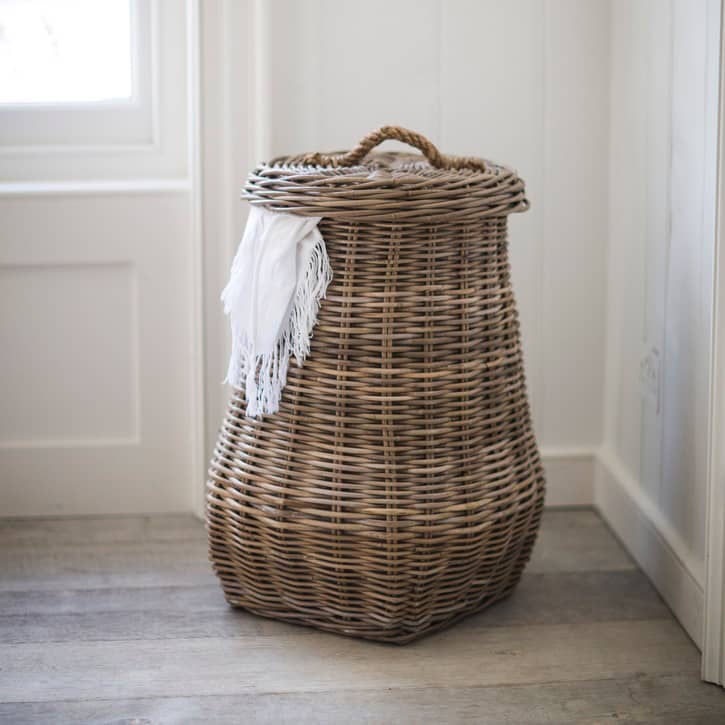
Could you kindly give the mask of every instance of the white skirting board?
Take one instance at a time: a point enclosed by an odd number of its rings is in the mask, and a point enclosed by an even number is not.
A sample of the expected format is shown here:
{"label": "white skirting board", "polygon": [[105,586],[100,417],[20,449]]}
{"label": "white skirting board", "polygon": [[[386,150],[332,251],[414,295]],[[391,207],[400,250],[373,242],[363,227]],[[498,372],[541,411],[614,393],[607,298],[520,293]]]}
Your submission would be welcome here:
{"label": "white skirting board", "polygon": [[597,453],[595,464],[594,502],[602,516],[648,577],[697,646],[703,649],[704,573],[680,538],[641,492],[636,482],[611,450],[604,448]]}
{"label": "white skirting board", "polygon": [[540,451],[543,465],[545,470],[547,487],[546,492],[545,505],[549,507],[584,506],[592,506],[594,501],[595,449],[583,448],[559,448],[543,446]]}

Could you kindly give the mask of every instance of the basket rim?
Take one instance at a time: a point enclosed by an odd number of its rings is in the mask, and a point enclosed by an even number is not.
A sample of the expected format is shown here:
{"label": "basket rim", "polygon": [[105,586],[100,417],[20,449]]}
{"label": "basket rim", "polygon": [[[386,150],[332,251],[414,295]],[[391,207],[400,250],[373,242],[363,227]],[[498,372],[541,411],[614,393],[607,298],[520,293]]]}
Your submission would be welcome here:
{"label": "basket rim", "polygon": [[[526,211],[530,206],[526,196],[525,183],[514,169],[485,159],[475,159],[479,167],[438,168],[432,165],[424,155],[391,151],[369,153],[364,161],[353,166],[325,165],[309,162],[310,154],[281,156],[259,165],[249,175],[242,194],[250,203],[278,211],[352,221],[386,221],[409,222],[462,221],[501,216]],[[337,152],[321,158],[334,158],[348,152]]]}

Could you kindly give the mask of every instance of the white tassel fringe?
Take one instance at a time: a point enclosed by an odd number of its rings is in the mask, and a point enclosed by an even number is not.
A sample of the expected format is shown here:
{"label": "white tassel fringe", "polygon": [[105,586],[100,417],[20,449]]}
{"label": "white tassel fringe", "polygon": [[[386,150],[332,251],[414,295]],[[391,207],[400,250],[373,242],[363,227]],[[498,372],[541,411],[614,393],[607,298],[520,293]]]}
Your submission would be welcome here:
{"label": "white tassel fringe", "polygon": [[232,329],[232,352],[225,382],[244,390],[247,403],[246,412],[248,416],[255,417],[276,412],[279,407],[282,391],[286,383],[290,356],[294,356],[297,365],[301,366],[309,352],[312,332],[316,322],[321,299],[325,297],[328,285],[332,279],[332,271],[323,238],[319,234],[304,275],[298,283],[287,323],[283,329],[272,352],[268,354],[256,354],[247,336]]}

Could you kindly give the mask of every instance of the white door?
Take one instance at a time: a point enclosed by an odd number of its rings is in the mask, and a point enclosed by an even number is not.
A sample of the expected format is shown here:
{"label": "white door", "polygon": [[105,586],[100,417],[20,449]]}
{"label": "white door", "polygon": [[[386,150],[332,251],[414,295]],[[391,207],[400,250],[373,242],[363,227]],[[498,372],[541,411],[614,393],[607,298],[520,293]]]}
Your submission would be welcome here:
{"label": "white door", "polygon": [[198,350],[195,191],[192,147],[193,115],[189,28],[195,8],[173,0],[75,0],[1,0],[0,5],[0,287],[0,516],[158,512],[191,510],[201,491]]}

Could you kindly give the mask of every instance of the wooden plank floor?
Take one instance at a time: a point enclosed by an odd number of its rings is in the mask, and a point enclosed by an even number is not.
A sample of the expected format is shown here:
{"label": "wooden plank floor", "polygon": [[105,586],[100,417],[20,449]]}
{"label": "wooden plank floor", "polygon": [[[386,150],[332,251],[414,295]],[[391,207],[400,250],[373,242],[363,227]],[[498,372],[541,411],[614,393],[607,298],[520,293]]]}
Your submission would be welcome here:
{"label": "wooden plank floor", "polygon": [[725,691],[699,681],[699,653],[646,580],[593,511],[547,511],[534,557],[518,590],[510,599],[449,629],[404,647],[352,640],[258,618],[227,607],[207,562],[203,525],[190,517],[123,518],[0,522],[0,721],[10,723],[362,723],[598,723],[612,720],[678,724],[725,724]]}

